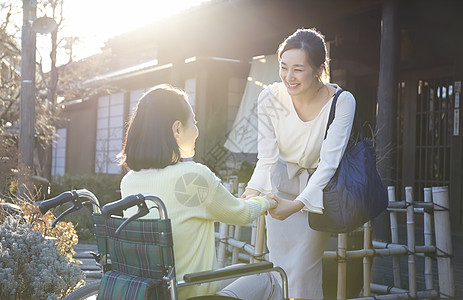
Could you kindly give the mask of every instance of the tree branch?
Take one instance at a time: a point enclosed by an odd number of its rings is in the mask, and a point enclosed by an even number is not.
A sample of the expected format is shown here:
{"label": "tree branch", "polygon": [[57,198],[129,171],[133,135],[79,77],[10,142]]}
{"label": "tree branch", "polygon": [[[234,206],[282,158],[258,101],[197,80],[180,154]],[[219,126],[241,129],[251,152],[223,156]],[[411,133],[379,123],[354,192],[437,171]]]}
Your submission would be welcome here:
{"label": "tree branch", "polygon": [[38,68],[40,75],[41,78],[45,88],[48,90],[48,86],[45,75],[43,71],[42,59],[39,60],[41,61],[37,63]]}

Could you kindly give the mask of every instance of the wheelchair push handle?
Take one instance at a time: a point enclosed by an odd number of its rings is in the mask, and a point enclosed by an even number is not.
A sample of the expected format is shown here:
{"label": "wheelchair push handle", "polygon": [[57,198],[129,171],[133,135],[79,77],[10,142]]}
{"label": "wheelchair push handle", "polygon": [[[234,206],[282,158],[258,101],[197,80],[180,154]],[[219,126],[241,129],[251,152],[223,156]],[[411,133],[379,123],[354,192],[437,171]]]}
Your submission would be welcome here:
{"label": "wheelchair push handle", "polygon": [[123,210],[125,210],[133,206],[139,206],[144,204],[144,198],[142,194],[137,194],[135,195],[131,195],[124,198],[107,204],[102,207],[102,214],[107,218],[111,216],[112,215],[122,215]]}
{"label": "wheelchair push handle", "polygon": [[[66,215],[75,211],[80,210],[83,206],[83,204],[90,203],[92,204],[93,210],[95,212],[100,212],[99,204],[98,200],[94,194],[89,191],[85,189],[75,190],[65,192],[53,198],[46,200],[40,202],[39,209],[43,215],[49,210],[60,205],[67,203],[71,203],[71,207],[70,207],[56,218],[52,224],[52,227],[55,227],[56,223]],[[82,202],[81,197],[89,201]]]}
{"label": "wheelchair push handle", "polygon": [[67,191],[53,198],[46,200],[42,201],[39,206],[39,210],[40,210],[42,214],[44,214],[51,209],[58,206],[68,202],[71,202],[76,200],[80,197],[79,196],[75,190],[71,190],[73,191]]}
{"label": "wheelchair push handle", "polygon": [[147,206],[145,201],[151,201],[155,203],[156,207],[159,211],[160,219],[167,219],[167,212],[166,208],[164,204],[159,197],[149,194],[145,194],[130,195],[120,200],[112,202],[107,204],[102,207],[102,213],[107,219],[112,215],[121,215],[123,211],[129,208],[134,206],[138,206],[139,210],[136,215],[139,215],[138,218],[143,216],[147,214],[149,210]]}
{"label": "wheelchair push handle", "polygon": [[123,228],[131,222],[148,214],[149,210],[145,201],[146,200],[154,202],[159,212],[160,218],[162,220],[167,219],[167,213],[166,208],[163,202],[157,197],[153,195],[148,195],[139,194],[128,196],[120,200],[104,205],[101,210],[103,217],[108,218],[112,215],[122,215],[123,211],[124,210],[134,206],[138,207],[137,213],[126,219],[115,231],[116,235],[120,233]]}

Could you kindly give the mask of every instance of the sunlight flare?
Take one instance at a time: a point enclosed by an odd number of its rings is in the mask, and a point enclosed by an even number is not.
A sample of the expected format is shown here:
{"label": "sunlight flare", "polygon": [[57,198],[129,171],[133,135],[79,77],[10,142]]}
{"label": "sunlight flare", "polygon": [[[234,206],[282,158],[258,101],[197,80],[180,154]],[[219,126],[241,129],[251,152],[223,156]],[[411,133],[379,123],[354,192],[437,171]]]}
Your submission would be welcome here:
{"label": "sunlight flare", "polygon": [[167,1],[151,0],[132,0],[128,2],[121,0],[69,0],[65,2],[65,13],[68,25],[64,28],[67,36],[82,37],[86,46],[78,56],[84,57],[97,52],[107,39],[162,19],[210,0],[171,0]]}

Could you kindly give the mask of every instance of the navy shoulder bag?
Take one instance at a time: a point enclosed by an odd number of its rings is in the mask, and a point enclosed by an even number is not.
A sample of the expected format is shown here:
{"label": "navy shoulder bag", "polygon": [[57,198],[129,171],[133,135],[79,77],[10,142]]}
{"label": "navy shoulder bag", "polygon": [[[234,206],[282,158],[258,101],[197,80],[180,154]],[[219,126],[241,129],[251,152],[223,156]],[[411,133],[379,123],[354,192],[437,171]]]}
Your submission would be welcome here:
{"label": "navy shoulder bag", "polygon": [[[359,140],[350,139],[336,172],[327,185],[324,190],[323,202],[324,204],[323,214],[309,213],[308,219],[310,227],[315,230],[333,233],[344,233],[349,232],[361,226],[366,222],[373,219],[386,209],[387,205],[387,195],[376,167],[376,154],[372,141],[364,137],[357,115],[353,120],[357,128],[359,135]],[[338,96],[343,91],[339,89],[334,98],[332,104],[325,134],[325,140],[327,135],[328,129],[334,119]]]}

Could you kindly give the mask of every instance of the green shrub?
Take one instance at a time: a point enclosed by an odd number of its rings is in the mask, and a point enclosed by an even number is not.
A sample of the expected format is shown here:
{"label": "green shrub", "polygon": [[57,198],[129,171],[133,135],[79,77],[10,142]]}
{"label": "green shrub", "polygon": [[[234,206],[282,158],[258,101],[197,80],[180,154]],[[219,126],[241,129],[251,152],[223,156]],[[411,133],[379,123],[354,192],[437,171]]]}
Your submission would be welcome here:
{"label": "green shrub", "polygon": [[98,199],[101,205],[117,200],[119,196],[118,192],[123,175],[101,174],[70,175],[69,175],[65,174],[64,176],[55,176],[51,182],[51,192],[50,197],[56,196],[63,192],[71,190],[86,189],[92,192]]}
{"label": "green shrub", "polygon": [[[57,176],[52,179],[51,184],[51,192],[50,197],[56,196],[63,192],[71,190],[87,189],[93,193],[98,199],[102,207],[105,204],[119,199],[120,195],[118,192],[119,190],[121,180],[123,175],[96,174],[76,175],[70,175],[66,174],[63,176]],[[79,237],[80,241],[90,242],[94,241],[93,228],[93,221],[91,217],[91,211],[86,209],[82,209],[65,217],[65,220],[73,223]],[[67,207],[61,207],[54,211],[54,215],[58,215]]]}
{"label": "green shrub", "polygon": [[55,299],[60,298],[67,294],[84,283],[85,276],[81,270],[76,265],[69,262],[64,256],[59,253],[54,241],[45,239],[41,233],[32,230],[30,223],[26,223],[22,218],[18,217],[8,216],[0,227],[0,299],[24,300],[35,299]]}

